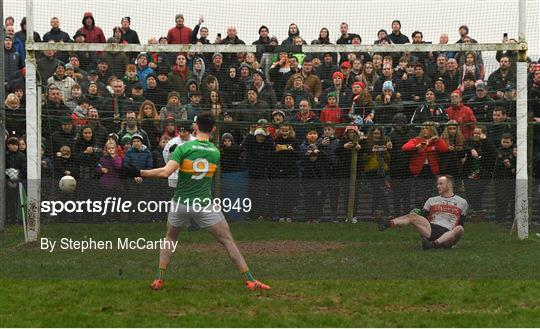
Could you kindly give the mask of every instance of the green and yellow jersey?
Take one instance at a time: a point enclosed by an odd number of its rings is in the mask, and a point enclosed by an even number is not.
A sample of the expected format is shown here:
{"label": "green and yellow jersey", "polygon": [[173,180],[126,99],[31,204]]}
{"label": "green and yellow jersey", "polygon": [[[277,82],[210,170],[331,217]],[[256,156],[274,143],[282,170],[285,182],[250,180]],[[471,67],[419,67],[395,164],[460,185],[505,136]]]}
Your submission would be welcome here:
{"label": "green and yellow jersey", "polygon": [[203,200],[212,198],[212,178],[216,171],[220,158],[220,151],[212,142],[195,140],[183,144],[175,149],[170,158],[181,165],[178,172],[178,181],[173,200],[182,203],[193,203],[194,199],[199,199],[195,202],[202,204],[207,204]]}

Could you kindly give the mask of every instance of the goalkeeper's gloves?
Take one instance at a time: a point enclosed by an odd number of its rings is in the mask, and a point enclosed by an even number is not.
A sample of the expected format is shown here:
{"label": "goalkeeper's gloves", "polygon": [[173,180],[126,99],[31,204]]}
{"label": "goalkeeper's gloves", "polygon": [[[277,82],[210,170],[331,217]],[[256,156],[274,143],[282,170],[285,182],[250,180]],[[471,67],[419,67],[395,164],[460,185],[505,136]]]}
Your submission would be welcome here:
{"label": "goalkeeper's gloves", "polygon": [[409,213],[414,214],[412,213],[419,215],[423,214],[422,213],[422,210],[418,208],[416,208],[410,211],[412,212]]}
{"label": "goalkeeper's gloves", "polygon": [[141,170],[136,167],[132,164],[129,164],[125,169],[125,174],[130,177],[141,177]]}

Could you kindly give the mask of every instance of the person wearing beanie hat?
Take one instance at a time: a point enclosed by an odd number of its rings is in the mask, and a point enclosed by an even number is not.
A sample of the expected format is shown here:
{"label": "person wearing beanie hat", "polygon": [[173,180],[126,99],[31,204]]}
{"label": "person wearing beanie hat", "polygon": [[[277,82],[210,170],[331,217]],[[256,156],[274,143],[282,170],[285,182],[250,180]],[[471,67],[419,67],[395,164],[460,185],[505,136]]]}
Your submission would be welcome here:
{"label": "person wearing beanie hat", "polygon": [[192,29],[184,25],[184,14],[175,14],[175,26],[170,29],[167,34],[167,38],[168,44],[189,44],[191,41],[192,33],[193,33]]}
{"label": "person wearing beanie hat", "polygon": [[339,79],[344,80],[345,77],[344,74],[338,71],[339,72],[334,72],[332,76],[332,79],[341,78]]}
{"label": "person wearing beanie hat", "polygon": [[236,144],[234,138],[232,134],[226,131],[221,137],[220,146],[221,156],[220,167],[222,173],[238,172],[242,170],[242,161],[239,160],[242,158],[242,150],[240,145]]}
{"label": "person wearing beanie hat", "polygon": [[174,116],[177,120],[186,121],[187,119],[187,110],[182,106],[181,102],[181,98],[179,93],[175,91],[170,91],[167,97],[167,104],[163,107],[161,109],[159,113],[161,123],[165,121],[167,117]]}
{"label": "person wearing beanie hat", "polygon": [[[391,123],[392,118],[394,114],[399,112],[403,112],[403,104],[400,93],[395,91],[393,83],[390,79],[382,84],[382,94],[377,95],[375,99],[376,103],[376,113],[375,117],[377,124]],[[385,127],[384,133],[388,133],[388,131]]]}
{"label": "person wearing beanie hat", "polygon": [[393,94],[394,90],[394,86],[392,81],[385,81],[382,86],[382,92],[387,91],[391,91]]}

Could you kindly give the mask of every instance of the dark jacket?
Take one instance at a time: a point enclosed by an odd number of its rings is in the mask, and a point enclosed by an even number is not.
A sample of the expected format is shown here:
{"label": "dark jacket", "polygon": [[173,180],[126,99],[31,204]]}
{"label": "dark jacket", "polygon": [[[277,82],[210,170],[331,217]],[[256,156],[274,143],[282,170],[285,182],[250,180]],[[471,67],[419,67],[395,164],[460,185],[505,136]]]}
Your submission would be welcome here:
{"label": "dark jacket", "polygon": [[71,38],[70,38],[69,34],[63,31],[59,28],[51,28],[51,30],[45,34],[43,38],[43,42],[47,42],[51,41],[68,43],[68,42],[72,42]]}
{"label": "dark jacket", "polygon": [[492,121],[492,113],[494,109],[496,104],[494,100],[487,94],[484,98],[480,98],[476,96],[472,97],[466,104],[472,109],[475,116],[477,118],[478,122],[482,122],[487,123]]}
{"label": "dark jacket", "polygon": [[246,150],[246,166],[248,170],[249,174],[249,178],[253,178],[260,179],[269,177],[267,171],[270,161],[263,159],[271,159],[271,155],[274,149],[274,143],[270,137],[266,135],[265,141],[262,143],[257,142],[256,138],[253,134],[248,134],[242,143],[242,147]]}
{"label": "dark jacket", "polygon": [[149,149],[144,145],[143,145],[141,149],[137,151],[133,146],[126,152],[124,162],[124,169],[130,165],[132,165],[139,169],[153,169],[153,162],[152,155]]}
{"label": "dark jacket", "polygon": [[[281,137],[277,137],[274,143],[275,147],[272,153],[270,169],[270,176],[277,178],[288,178],[297,177],[298,173],[297,161],[299,160],[298,154],[299,156],[298,144],[296,138],[289,138],[285,139]],[[292,150],[276,150],[278,145],[292,147]]]}
{"label": "dark jacket", "polygon": [[[26,157],[23,153],[18,151],[16,152],[12,152],[8,150],[6,153],[5,164],[5,169],[13,168],[19,170],[18,179],[22,180],[26,179],[27,175]],[[9,179],[6,174],[6,180],[10,180]]]}
{"label": "dark jacket", "polygon": [[15,79],[17,76],[18,71],[22,69],[23,63],[21,55],[16,51],[14,47],[9,50],[4,49],[4,66],[5,70],[4,75],[5,73],[4,80],[5,84],[6,84]]}

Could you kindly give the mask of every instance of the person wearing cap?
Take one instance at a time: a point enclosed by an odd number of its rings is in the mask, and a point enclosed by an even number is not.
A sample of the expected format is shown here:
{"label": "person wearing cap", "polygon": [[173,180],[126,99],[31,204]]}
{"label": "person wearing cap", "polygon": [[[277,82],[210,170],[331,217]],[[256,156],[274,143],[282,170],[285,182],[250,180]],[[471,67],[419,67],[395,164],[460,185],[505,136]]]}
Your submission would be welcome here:
{"label": "person wearing cap", "polygon": [[444,107],[436,102],[435,92],[433,88],[428,88],[425,93],[425,101],[417,107],[412,116],[410,122],[413,125],[418,125],[428,121],[431,122],[442,123],[446,123],[448,120],[448,116],[445,111]]}
{"label": "person wearing cap", "polygon": [[383,123],[391,123],[392,117],[397,113],[403,113],[403,104],[400,93],[396,92],[395,91],[393,83],[389,80],[384,82],[382,86],[382,95],[378,95],[375,100],[376,104],[376,109],[375,122],[379,124]]}
{"label": "person wearing cap", "polygon": [[4,86],[8,84],[8,83],[16,78],[18,73],[22,69],[24,65],[22,57],[16,50],[14,46],[13,38],[6,36],[4,40],[4,69],[5,67],[4,76]]}
{"label": "person wearing cap", "polygon": [[492,121],[492,113],[496,105],[495,101],[491,97],[488,93],[486,84],[483,82],[477,82],[475,88],[475,95],[466,103],[473,111],[479,123],[480,122],[487,123]]}
{"label": "person wearing cap", "polygon": [[260,99],[267,102],[271,108],[275,108],[277,101],[277,97],[275,92],[271,85],[265,82],[264,74],[262,70],[256,70],[251,74],[252,86],[258,90],[259,96]]}
{"label": "person wearing cap", "polygon": [[290,120],[286,120],[286,116],[284,111],[280,110],[274,110],[272,113],[272,120],[270,126],[266,129],[268,130],[268,134],[274,139],[276,138],[276,130],[283,124],[287,121],[287,122]]}
{"label": "person wearing cap", "polygon": [[508,83],[505,87],[503,93],[503,98],[496,100],[496,106],[505,108],[507,114],[509,118],[515,119],[517,114],[516,109],[517,96],[515,83]]}
{"label": "person wearing cap", "polygon": [[461,130],[465,138],[469,139],[468,138],[472,137],[474,129],[476,125],[477,120],[471,108],[463,104],[461,92],[459,90],[455,90],[450,94],[451,106],[444,111],[447,113],[449,120],[454,120],[461,124]]}
{"label": "person wearing cap", "polygon": [[250,218],[263,220],[261,219],[269,218],[268,187],[268,183],[269,165],[268,161],[261,161],[261,159],[270,159],[273,151],[275,149],[273,141],[264,128],[257,128],[246,136],[240,146],[245,150],[245,162],[248,172],[249,183],[248,190],[248,195],[252,202],[250,214]]}
{"label": "person wearing cap", "polygon": [[340,67],[340,71],[344,76],[344,84],[350,87],[351,87],[355,80],[355,75],[352,71],[352,67],[351,63],[347,60],[341,63]]}
{"label": "person wearing cap", "polygon": [[502,56],[499,61],[499,68],[489,75],[487,82],[488,90],[497,100],[503,98],[504,94],[504,88],[510,83],[516,83],[516,77],[515,73],[511,69],[511,65],[510,60],[508,56]]}
{"label": "person wearing cap", "polygon": [[259,46],[261,47],[257,47],[257,51],[256,53],[257,59],[260,63],[262,58],[263,52],[263,46],[266,46],[270,44],[269,30],[267,26],[263,25],[261,25],[258,31],[259,36],[260,37],[251,44]]}
{"label": "person wearing cap", "polygon": [[61,92],[64,100],[70,99],[71,92],[71,88],[77,83],[70,77],[66,76],[65,71],[65,65],[62,63],[58,63],[55,68],[55,72],[47,81],[47,85],[51,85],[54,84]]}
{"label": "person wearing cap", "polygon": [[372,124],[375,115],[374,104],[370,94],[365,83],[361,81],[355,81],[352,86],[352,104],[348,112],[348,119],[358,125],[368,124]]}
{"label": "person wearing cap", "polygon": [[445,105],[449,103],[449,96],[446,90],[445,81],[443,77],[438,77],[434,82],[434,87],[436,99],[437,102],[441,104]]}
{"label": "person wearing cap", "polygon": [[106,39],[102,29],[95,24],[95,20],[91,12],[87,12],[83,14],[82,24],[83,26],[76,31],[82,33],[85,35],[85,43],[106,43]]}

